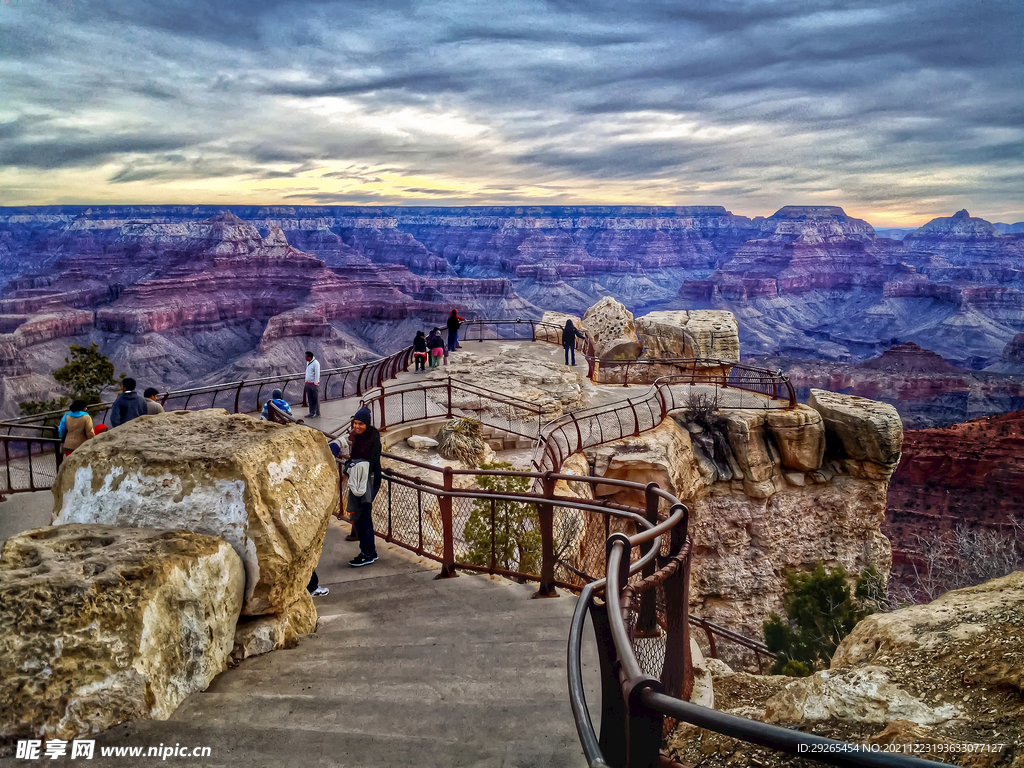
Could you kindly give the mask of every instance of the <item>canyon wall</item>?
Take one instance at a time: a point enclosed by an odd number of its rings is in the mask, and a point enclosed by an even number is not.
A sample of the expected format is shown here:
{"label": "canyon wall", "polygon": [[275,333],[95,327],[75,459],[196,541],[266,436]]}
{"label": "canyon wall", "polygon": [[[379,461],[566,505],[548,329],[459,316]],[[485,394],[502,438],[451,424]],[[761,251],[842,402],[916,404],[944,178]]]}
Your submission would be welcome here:
{"label": "canyon wall", "polygon": [[[915,342],[963,369],[1022,376],[1012,343],[1024,329],[1024,233],[1006,232],[964,211],[932,222],[898,240],[878,237],[869,224],[831,206],[787,206],[768,217],[745,218],[719,206],[655,207],[636,206],[445,208],[357,207],[59,206],[0,209],[0,348],[6,376],[36,376],[8,389],[47,396],[39,383],[64,357],[69,341],[97,342],[121,368],[164,387],[294,370],[293,358],[308,345],[332,366],[393,350],[417,328],[437,323],[445,306],[458,306],[464,316],[539,317],[546,307],[579,314],[604,295],[616,295],[636,317],[652,311],[721,310],[735,314],[746,353],[857,364],[899,343]],[[50,318],[13,339],[23,319]],[[72,310],[95,313],[92,328]]]}

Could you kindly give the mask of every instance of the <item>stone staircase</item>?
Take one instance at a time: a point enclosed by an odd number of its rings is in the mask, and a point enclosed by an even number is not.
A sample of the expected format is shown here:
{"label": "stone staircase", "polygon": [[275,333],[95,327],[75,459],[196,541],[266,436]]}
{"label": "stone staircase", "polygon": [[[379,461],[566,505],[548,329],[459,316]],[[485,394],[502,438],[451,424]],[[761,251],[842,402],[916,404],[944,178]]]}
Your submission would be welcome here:
{"label": "stone staircase", "polygon": [[481,435],[494,451],[529,449],[535,446],[537,442],[504,431],[486,424],[482,426]]}
{"label": "stone staircase", "polygon": [[[414,766],[521,768],[585,765],[568,703],[565,669],[566,636],[576,598],[530,599],[536,587],[465,574],[455,579],[435,580],[436,566],[392,546],[378,543],[379,562],[356,570],[344,565],[357,545],[342,541],[348,527],[332,521],[318,573],[331,595],[316,600],[321,620],[316,634],[303,639],[297,648],[252,658],[221,674],[206,692],[190,696],[167,722],[140,721],[120,726],[98,736],[95,765],[127,765],[126,758],[100,758],[100,746],[211,746],[212,756],[201,760],[173,758],[174,765],[219,766],[351,766],[355,768]],[[596,653],[591,646],[584,657],[590,702],[600,706]]]}

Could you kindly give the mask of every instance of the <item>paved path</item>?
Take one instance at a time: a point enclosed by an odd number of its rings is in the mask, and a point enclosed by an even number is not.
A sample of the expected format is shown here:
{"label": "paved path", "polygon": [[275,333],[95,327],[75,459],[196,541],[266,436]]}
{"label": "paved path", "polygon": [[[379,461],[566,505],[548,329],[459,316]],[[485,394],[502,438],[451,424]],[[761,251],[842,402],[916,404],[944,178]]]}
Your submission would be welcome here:
{"label": "paved path", "polygon": [[[208,766],[346,766],[365,768],[384,766],[515,768],[585,765],[568,704],[565,663],[568,626],[576,598],[529,599],[536,587],[464,574],[455,579],[435,580],[436,566],[381,542],[379,563],[357,570],[346,566],[357,544],[342,541],[348,527],[332,521],[318,573],[331,595],[316,600],[321,620],[316,634],[303,639],[297,648],[253,658],[221,674],[206,692],[190,695],[169,721],[125,723],[98,737],[96,765],[158,765],[159,759],[99,759],[100,746],[198,745],[211,747],[212,757],[200,761],[172,757],[166,764]],[[588,646],[585,658],[591,704],[599,705],[596,653]]]}

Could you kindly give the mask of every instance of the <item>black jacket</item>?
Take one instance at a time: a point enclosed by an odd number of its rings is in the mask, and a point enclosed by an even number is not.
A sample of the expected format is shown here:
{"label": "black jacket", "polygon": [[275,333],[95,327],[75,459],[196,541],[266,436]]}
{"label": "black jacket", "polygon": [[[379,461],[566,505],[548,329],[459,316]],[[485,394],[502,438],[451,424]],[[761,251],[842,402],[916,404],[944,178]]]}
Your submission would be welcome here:
{"label": "black jacket", "polygon": [[148,414],[148,408],[146,399],[136,391],[124,392],[116,399],[111,408],[110,423],[112,427],[116,427],[140,416]]}
{"label": "black jacket", "polygon": [[563,328],[562,337],[562,345],[565,347],[570,347],[575,345],[576,338],[586,339],[585,335],[574,327],[573,327],[570,332]]}
{"label": "black jacket", "polygon": [[418,352],[425,353],[427,350],[426,337],[415,337],[413,345],[414,352]]}
{"label": "black jacket", "polygon": [[367,460],[370,464],[369,473],[375,497],[382,483],[382,468],[381,463],[382,443],[379,432],[374,426],[368,426],[363,435],[351,434],[350,451],[350,461]]}

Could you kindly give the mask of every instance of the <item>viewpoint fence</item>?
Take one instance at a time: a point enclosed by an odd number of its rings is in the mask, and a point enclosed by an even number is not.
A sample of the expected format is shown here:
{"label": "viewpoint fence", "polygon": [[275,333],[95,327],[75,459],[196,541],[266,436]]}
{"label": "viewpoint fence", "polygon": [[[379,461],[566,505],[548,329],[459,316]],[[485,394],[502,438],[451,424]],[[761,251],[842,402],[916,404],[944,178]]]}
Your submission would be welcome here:
{"label": "viewpoint fence", "polygon": [[565,414],[543,426],[533,464],[538,471],[558,470],[571,454],[606,443],[641,434],[658,426],[670,412],[687,410],[699,403],[714,409],[770,409],[795,407],[795,395],[789,380],[779,373],[741,366],[752,374],[747,376],[719,373],[720,368],[702,368],[695,366],[687,373],[663,377],[655,381],[649,389],[638,396]]}

